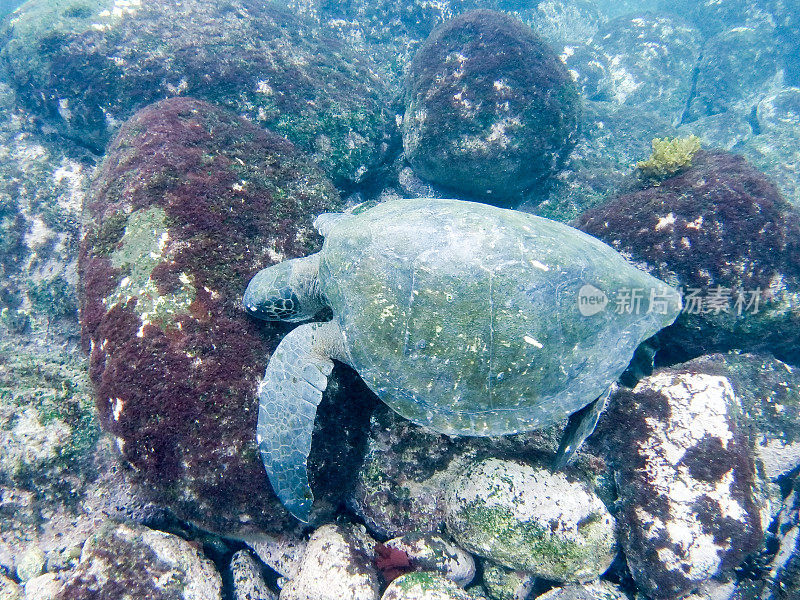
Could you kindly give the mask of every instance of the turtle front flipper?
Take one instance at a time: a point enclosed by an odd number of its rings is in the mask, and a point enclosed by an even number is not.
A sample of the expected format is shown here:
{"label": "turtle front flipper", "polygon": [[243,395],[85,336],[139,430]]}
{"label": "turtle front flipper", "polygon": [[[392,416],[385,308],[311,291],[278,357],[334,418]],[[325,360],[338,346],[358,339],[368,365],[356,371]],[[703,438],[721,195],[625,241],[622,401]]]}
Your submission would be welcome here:
{"label": "turtle front flipper", "polygon": [[613,390],[617,387],[613,384],[596,400],[571,415],[562,437],[556,456],[553,463],[553,468],[557,470],[567,465],[573,458],[583,443],[593,432]]}
{"label": "turtle front flipper", "polygon": [[332,358],[345,359],[344,338],[336,322],[301,325],[285,336],[270,359],[265,375],[258,389],[259,409],[256,436],[262,460],[275,493],[287,509],[301,521],[308,522],[313,499],[308,480],[307,461],[310,452],[315,415],[333,368]]}

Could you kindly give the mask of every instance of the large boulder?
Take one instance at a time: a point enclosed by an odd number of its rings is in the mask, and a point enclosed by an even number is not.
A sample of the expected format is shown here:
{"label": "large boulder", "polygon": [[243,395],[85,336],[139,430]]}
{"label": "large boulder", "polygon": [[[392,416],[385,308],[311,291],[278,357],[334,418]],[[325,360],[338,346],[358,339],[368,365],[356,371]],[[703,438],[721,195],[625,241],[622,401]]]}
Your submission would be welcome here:
{"label": "large boulder", "polygon": [[394,112],[387,105],[388,90],[367,61],[346,48],[342,41],[321,33],[300,17],[273,4],[247,0],[216,1],[116,2],[112,0],[71,0],[55,3],[44,0],[29,0],[7,21],[3,37],[6,41],[0,56],[10,74],[10,80],[28,107],[69,136],[99,152],[122,121],[147,104],[166,97],[189,95],[222,105],[284,135],[313,155],[336,182],[358,181],[378,165],[397,142]]}
{"label": "large boulder", "polygon": [[606,203],[581,215],[575,223],[578,228],[606,242],[655,276],[684,290],[684,310],[675,323],[659,334],[673,352],[697,355],[734,348],[771,351],[789,362],[800,360],[800,312],[797,308],[800,297],[800,216],[794,207],[784,200],[771,182],[739,156],[725,152],[700,150],[691,160],[691,165],[656,185],[621,194]]}
{"label": "large boulder", "polygon": [[510,16],[490,10],[476,10],[457,17],[435,30],[414,57],[408,72],[403,136],[406,158],[419,175],[443,186],[499,204],[514,204],[519,202],[524,191],[558,170],[576,141],[580,110],[577,90],[560,59],[533,30]]}
{"label": "large boulder", "polygon": [[619,496],[615,515],[620,528],[620,541],[631,573],[640,591],[654,599],[678,598],[684,596],[712,577],[737,567],[747,555],[760,548],[772,511],[762,483],[758,477],[746,425],[740,419],[740,403],[728,378],[688,368],[660,370],[643,379],[632,389],[621,388],[611,399],[598,427],[597,438],[606,445]]}
{"label": "large boulder", "polygon": [[[251,276],[266,265],[316,250],[321,242],[310,224],[317,213],[341,207],[336,191],[322,173],[287,140],[202,101],[176,97],[143,109],[122,127],[97,174],[90,197],[81,258],[81,312],[84,344],[90,353],[90,375],[96,389],[96,401],[101,425],[115,436],[120,451],[158,498],[186,519],[231,535],[280,527],[292,522],[273,495],[255,447],[256,386],[285,327],[261,325],[240,310],[241,297]],[[335,428],[318,437],[332,450],[325,460],[334,465],[347,454],[348,442],[343,424],[323,417],[330,411],[322,406],[319,421],[333,423]],[[334,380],[329,394],[343,394],[343,387]]]}

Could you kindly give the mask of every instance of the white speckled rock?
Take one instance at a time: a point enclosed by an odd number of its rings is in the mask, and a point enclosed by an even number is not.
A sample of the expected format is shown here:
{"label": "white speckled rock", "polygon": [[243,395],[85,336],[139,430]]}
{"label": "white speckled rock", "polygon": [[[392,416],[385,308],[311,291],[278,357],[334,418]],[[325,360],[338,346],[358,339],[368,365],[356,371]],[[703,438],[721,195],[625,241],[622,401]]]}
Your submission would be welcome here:
{"label": "white speckled rock", "polygon": [[0,575],[0,600],[22,600],[23,596],[23,590],[19,585],[4,575]]}
{"label": "white speckled rock", "polygon": [[212,562],[200,554],[196,548],[188,542],[174,535],[133,524],[108,521],[85,543],[78,566],[65,583],[63,595],[70,598],[115,597],[124,598],[126,593],[135,598],[158,597],[171,597],[177,600],[222,600],[222,581]]}
{"label": "white speckled rock", "polygon": [[533,588],[535,578],[532,574],[513,570],[488,560],[483,563],[483,581],[487,592],[493,600],[525,600]]}
{"label": "white speckled rock", "polygon": [[628,600],[628,597],[620,587],[612,583],[600,580],[582,585],[570,585],[553,589],[537,597],[537,600]]}
{"label": "white speckled rock", "polygon": [[394,580],[386,589],[380,600],[473,600],[473,597],[451,581],[438,575],[426,572],[415,572],[403,575]]}
{"label": "white speckled rock", "polygon": [[240,550],[234,554],[229,567],[232,579],[234,600],[277,600],[277,595],[270,590],[265,582],[259,565],[247,550]]}
{"label": "white speckled rock", "polygon": [[373,565],[372,552],[365,548],[362,540],[357,538],[352,532],[335,525],[329,524],[321,527],[312,534],[296,576],[283,587],[279,600],[377,600],[379,596],[379,584],[377,571]]}
{"label": "white speckled rock", "polygon": [[429,533],[414,533],[387,541],[385,545],[389,547],[401,550],[408,556],[412,565],[419,570],[436,572],[448,579],[463,587],[469,584],[475,576],[475,561],[469,553],[448,541],[440,535]]}
{"label": "white speckled rock", "polygon": [[605,506],[585,482],[570,478],[563,472],[554,472],[514,461],[490,458],[470,465],[450,486],[446,499],[446,517],[448,529],[458,543],[471,552],[491,559],[512,569],[527,571],[541,577],[557,581],[580,582],[594,580],[609,567],[616,553],[615,522]]}
{"label": "white speckled rock", "polygon": [[21,582],[25,582],[40,575],[44,570],[46,559],[44,552],[37,546],[33,546],[24,551],[17,563],[16,568],[17,575]]}
{"label": "white speckled rock", "polygon": [[291,579],[296,576],[306,550],[307,540],[288,534],[283,535],[267,535],[246,538],[244,542],[254,551],[261,561],[286,578]]}
{"label": "white speckled rock", "polygon": [[[55,600],[65,582],[53,573],[48,573],[35,577],[27,581],[24,586],[24,600]],[[4,600],[11,600],[1,596],[0,596]]]}
{"label": "white speckled rock", "polygon": [[613,396],[598,432],[609,449],[609,461],[614,469],[620,498],[620,509],[616,514],[620,527],[620,538],[630,570],[641,591],[655,600],[684,596],[719,572],[737,566],[748,553],[756,550],[762,542],[764,524],[771,511],[757,476],[750,443],[737,421],[741,408],[729,380],[721,376],[685,371],[677,368],[661,370],[641,380],[633,390],[623,389]]}

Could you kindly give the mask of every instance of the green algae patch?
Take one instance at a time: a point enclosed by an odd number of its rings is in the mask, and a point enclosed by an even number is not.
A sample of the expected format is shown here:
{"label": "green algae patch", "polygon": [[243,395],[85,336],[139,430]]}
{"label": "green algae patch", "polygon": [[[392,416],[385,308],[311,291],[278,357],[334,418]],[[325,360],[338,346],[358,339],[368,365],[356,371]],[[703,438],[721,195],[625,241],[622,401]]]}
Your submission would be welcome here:
{"label": "green algae patch", "polygon": [[653,152],[647,160],[637,163],[637,168],[641,178],[653,185],[657,185],[662,181],[674,175],[691,166],[694,155],[700,150],[701,144],[700,138],[694,134],[687,137],[663,138],[655,138],[652,142]]}
{"label": "green algae patch", "polygon": [[197,294],[188,275],[180,274],[180,287],[175,292],[163,294],[151,276],[158,265],[168,259],[166,253],[169,237],[165,211],[159,207],[152,207],[134,212],[128,217],[126,226],[118,247],[111,255],[111,265],[125,274],[117,287],[105,300],[105,306],[110,307],[116,304],[126,305],[130,300],[136,300],[134,309],[142,320],[142,325],[156,324],[164,331],[174,320],[176,315],[189,312],[189,308]]}

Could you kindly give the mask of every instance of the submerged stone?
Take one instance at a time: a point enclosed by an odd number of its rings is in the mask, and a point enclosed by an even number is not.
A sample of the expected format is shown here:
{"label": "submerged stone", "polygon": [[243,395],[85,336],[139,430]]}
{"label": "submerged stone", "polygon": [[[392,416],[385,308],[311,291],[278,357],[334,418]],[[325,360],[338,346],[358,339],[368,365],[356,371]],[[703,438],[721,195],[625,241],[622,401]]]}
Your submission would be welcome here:
{"label": "submerged stone", "polygon": [[512,569],[529,572],[543,578],[556,581],[577,582],[592,581],[608,569],[616,553],[615,521],[601,501],[586,483],[566,475],[514,461],[488,459],[468,466],[460,478],[454,480],[449,489],[446,506],[448,531],[466,549]]}
{"label": "submerged stone", "polygon": [[525,190],[558,170],[576,141],[580,109],[577,91],[560,59],[533,30],[510,16],[495,11],[478,10],[466,13],[439,27],[419,50],[410,65],[406,87],[406,110],[403,135],[406,158],[419,175],[436,183],[499,205],[516,205]]}
{"label": "submerged stone", "polygon": [[[337,193],[321,171],[284,138],[258,128],[243,119],[200,101],[177,97],[143,109],[121,128],[95,178],[89,203],[81,256],[83,340],[90,353],[90,374],[96,389],[96,402],[102,426],[115,436],[119,449],[154,495],[182,516],[212,530],[230,533],[281,527],[282,519],[255,451],[255,386],[280,332],[260,328],[237,308],[248,278],[263,264],[311,251],[318,242],[310,226],[311,215],[340,205]],[[326,438],[336,445],[335,453],[348,452],[341,435]]]}
{"label": "submerged stone", "polygon": [[346,48],[342,41],[313,29],[302,17],[276,5],[252,0],[233,0],[223,3],[207,0],[119,3],[114,0],[72,0],[56,3],[45,0],[28,0],[6,23],[0,57],[10,71],[10,80],[27,106],[67,135],[100,152],[122,122],[143,106],[166,97],[191,95],[225,107],[283,135],[314,156],[336,183],[359,181],[379,165],[398,144],[394,113],[387,104],[388,88],[373,72],[372,64]]}

